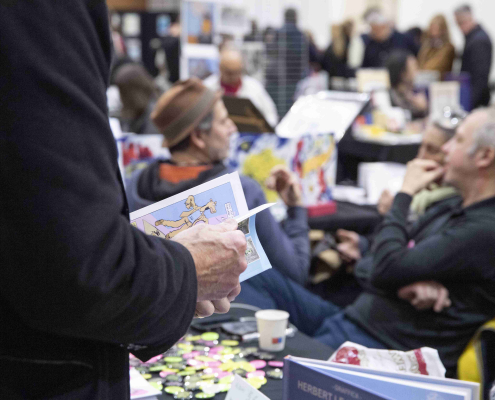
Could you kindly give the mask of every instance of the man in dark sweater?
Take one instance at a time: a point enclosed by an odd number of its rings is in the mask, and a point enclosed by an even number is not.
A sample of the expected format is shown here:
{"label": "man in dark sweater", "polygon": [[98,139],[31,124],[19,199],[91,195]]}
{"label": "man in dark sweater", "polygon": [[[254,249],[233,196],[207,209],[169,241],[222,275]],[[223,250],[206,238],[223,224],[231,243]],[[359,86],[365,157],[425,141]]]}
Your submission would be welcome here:
{"label": "man in dark sweater", "polygon": [[367,17],[367,22],[370,24],[371,30],[369,37],[365,41],[365,50],[362,64],[362,68],[381,68],[385,67],[385,63],[391,53],[395,50],[403,50],[416,56],[418,53],[419,49],[409,37],[395,30],[390,20],[382,13],[375,11]]}
{"label": "man in dark sweater", "polygon": [[487,106],[490,102],[489,80],[492,62],[492,43],[490,38],[486,32],[474,19],[470,5],[465,5],[457,8],[455,12],[456,21],[460,29],[465,36],[465,45],[462,60],[461,72],[465,72],[469,74],[471,79],[471,105],[473,109],[482,106]]}
{"label": "man in dark sweater", "polygon": [[225,311],[239,290],[239,274],[246,268],[244,236],[235,223],[191,229],[171,242],[148,236],[130,226],[128,210],[117,162],[117,149],[108,121],[105,92],[108,79],[111,53],[107,6],[103,0],[9,0],[0,2],[0,122],[0,256],[0,399],[129,399],[129,349],[143,361],[167,350],[185,333],[194,315],[210,315],[214,310]]}
{"label": "man in dark sweater", "polygon": [[[409,163],[401,192],[395,198],[392,208],[379,229],[370,255],[359,262],[357,268],[368,272],[365,291],[353,304],[343,311],[289,282],[280,283],[265,279],[257,297],[246,291],[236,300],[244,301],[246,296],[257,298],[257,305],[285,309],[290,313],[292,322],[306,333],[336,348],[347,340],[356,342],[370,347],[408,350],[424,346],[436,348],[450,376],[455,376],[457,360],[478,328],[495,317],[495,121],[494,110],[484,109],[471,114],[459,128],[455,136],[442,147],[447,156],[444,168],[434,161],[416,159]],[[429,209],[412,227],[408,227],[407,218],[412,196],[443,175],[444,182],[457,188],[462,198],[453,198]],[[418,311],[410,303],[415,303],[414,295],[408,286],[423,281],[428,288],[433,280],[449,289],[451,306],[438,313],[439,309]],[[262,297],[264,293],[271,293],[268,299]]]}
{"label": "man in dark sweater", "polygon": [[[236,131],[236,127],[230,118],[221,98],[221,93],[208,89],[197,78],[177,83],[160,98],[152,114],[153,120],[164,136],[171,153],[171,160],[155,162],[144,170],[136,172],[126,187],[131,210],[135,210],[169,197],[232,171],[223,164],[228,155],[231,135]],[[256,229],[260,240],[273,267],[295,282],[304,285],[308,277],[310,262],[310,251],[306,210],[302,206],[301,194],[295,177],[283,168],[276,168],[269,180],[287,206],[287,219],[281,224],[276,222],[269,210],[263,211],[256,216]],[[241,182],[249,210],[266,203],[264,194],[259,184],[251,178],[241,175]],[[179,114],[189,121],[180,127],[176,121]],[[256,284],[256,277],[246,282],[241,286]],[[201,99],[209,96],[213,101],[207,102]],[[272,274],[269,270],[263,274]]]}

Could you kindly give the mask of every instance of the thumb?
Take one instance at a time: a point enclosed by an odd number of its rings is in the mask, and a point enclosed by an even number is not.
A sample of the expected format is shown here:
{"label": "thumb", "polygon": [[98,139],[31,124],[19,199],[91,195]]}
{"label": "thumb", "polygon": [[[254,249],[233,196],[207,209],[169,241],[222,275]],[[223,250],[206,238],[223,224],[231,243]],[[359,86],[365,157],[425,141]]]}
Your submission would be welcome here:
{"label": "thumb", "polygon": [[409,286],[408,286],[401,288],[397,293],[398,297],[404,300],[410,300],[414,298],[415,297],[415,293],[413,289]]}
{"label": "thumb", "polygon": [[449,292],[446,288],[442,288],[439,290],[439,294],[435,303],[434,307],[434,311],[438,313],[442,311],[444,307],[445,308],[449,306],[449,301],[450,303],[449,296]]}

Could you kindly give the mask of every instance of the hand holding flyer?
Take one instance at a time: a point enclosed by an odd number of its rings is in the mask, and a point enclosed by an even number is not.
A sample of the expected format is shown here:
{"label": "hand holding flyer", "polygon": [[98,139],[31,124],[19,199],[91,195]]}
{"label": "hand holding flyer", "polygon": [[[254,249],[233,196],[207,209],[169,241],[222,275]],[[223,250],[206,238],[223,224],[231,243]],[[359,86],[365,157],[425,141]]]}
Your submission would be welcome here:
{"label": "hand holding flyer", "polygon": [[266,204],[248,212],[247,206],[238,173],[236,172],[221,177],[131,213],[130,218],[133,226],[150,235],[166,239],[171,239],[190,228],[202,224],[217,225],[229,219],[235,219],[239,224],[238,229],[242,231],[246,237],[247,243],[246,253],[247,269],[238,277],[241,282],[272,267],[258,238],[255,226],[255,214],[268,208],[274,204]]}

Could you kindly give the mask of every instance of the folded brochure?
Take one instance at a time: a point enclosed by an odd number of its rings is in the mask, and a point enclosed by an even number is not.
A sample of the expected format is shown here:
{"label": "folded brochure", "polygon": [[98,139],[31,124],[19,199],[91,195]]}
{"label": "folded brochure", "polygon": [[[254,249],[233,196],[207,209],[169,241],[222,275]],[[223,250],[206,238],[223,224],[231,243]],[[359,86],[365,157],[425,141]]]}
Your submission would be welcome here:
{"label": "folded brochure", "polygon": [[214,225],[222,223],[227,219],[234,218],[239,224],[239,229],[245,234],[247,242],[246,257],[249,266],[239,277],[242,282],[272,267],[258,238],[255,225],[256,214],[272,206],[274,203],[266,204],[249,211],[247,205],[238,173],[234,172],[220,177],[131,213],[130,216],[131,224],[147,234],[165,239],[172,239],[181,232],[199,224],[207,224]]}

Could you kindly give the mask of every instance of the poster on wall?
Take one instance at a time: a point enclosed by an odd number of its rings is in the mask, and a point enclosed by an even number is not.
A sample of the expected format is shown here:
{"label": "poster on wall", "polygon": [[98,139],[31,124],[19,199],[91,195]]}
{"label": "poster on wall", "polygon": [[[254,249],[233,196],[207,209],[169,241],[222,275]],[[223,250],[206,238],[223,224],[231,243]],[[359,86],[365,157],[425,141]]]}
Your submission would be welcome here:
{"label": "poster on wall", "polygon": [[219,70],[219,63],[218,59],[204,58],[188,58],[188,65],[189,77],[196,77],[203,80],[210,76],[210,75],[217,74]]}
{"label": "poster on wall", "polygon": [[160,37],[164,37],[168,35],[169,35],[170,31],[171,22],[171,18],[169,14],[161,14],[157,16],[156,21],[156,34]]}
{"label": "poster on wall", "polygon": [[186,2],[185,7],[186,29],[186,42],[190,44],[204,44],[209,45],[213,44],[216,20],[215,16],[216,8],[216,4],[209,2],[202,2],[192,1],[190,2]]}
{"label": "poster on wall", "polygon": [[230,6],[232,5],[223,5],[220,10],[219,15],[218,33],[230,34],[234,36],[242,35],[248,33],[248,24],[246,12],[245,8]]}
{"label": "poster on wall", "polygon": [[246,42],[242,44],[241,52],[242,51],[244,62],[244,66],[246,74],[256,79],[264,85],[265,83],[266,59],[266,48],[264,42]]}
{"label": "poster on wall", "polygon": [[122,22],[122,33],[124,36],[131,37],[139,36],[141,32],[141,19],[139,14],[135,13],[127,13],[123,15]]}
{"label": "poster on wall", "polygon": [[138,62],[142,61],[142,44],[140,39],[132,38],[127,38],[129,39],[125,39],[125,43],[128,57],[132,59],[133,61]]}
{"label": "poster on wall", "polygon": [[212,74],[217,74],[219,70],[219,52],[217,47],[213,45],[187,45],[182,47],[181,62],[181,68],[180,73],[181,79],[187,79],[190,77],[195,76],[201,79],[205,79]]}

